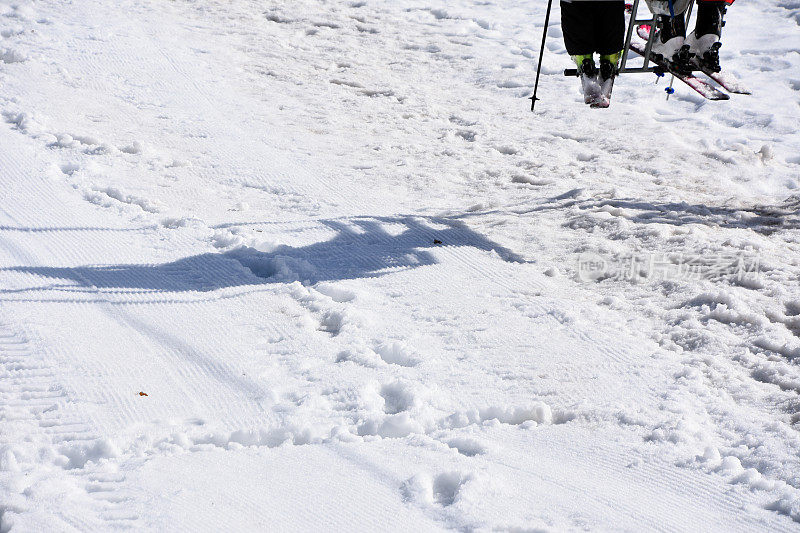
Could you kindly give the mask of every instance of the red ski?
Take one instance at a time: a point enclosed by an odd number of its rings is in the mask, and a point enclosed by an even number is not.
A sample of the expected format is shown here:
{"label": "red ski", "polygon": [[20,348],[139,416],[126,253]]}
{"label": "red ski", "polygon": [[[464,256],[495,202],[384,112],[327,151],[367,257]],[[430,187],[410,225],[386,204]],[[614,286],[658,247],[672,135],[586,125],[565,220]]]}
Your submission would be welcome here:
{"label": "red ski", "polygon": [[716,72],[699,66],[700,70],[706,75],[717,83],[730,93],[746,95],[750,95],[753,93],[743,85],[742,85],[740,81],[730,74],[724,71]]}

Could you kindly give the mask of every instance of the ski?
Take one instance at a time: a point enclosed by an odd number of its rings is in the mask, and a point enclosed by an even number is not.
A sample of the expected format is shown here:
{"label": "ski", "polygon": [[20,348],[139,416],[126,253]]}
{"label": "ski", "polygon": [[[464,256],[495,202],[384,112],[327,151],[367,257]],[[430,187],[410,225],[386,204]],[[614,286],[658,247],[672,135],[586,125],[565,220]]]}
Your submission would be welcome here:
{"label": "ski", "polygon": [[585,73],[580,76],[584,97],[584,103],[593,108],[606,108],[609,106],[609,102],[604,96],[601,85],[600,85],[596,76],[587,76]]}
{"label": "ski", "polygon": [[[672,70],[666,62],[660,61],[651,53],[650,61],[654,63],[666,73],[672,74],[705,98],[711,100],[729,100],[729,95],[717,89],[708,83],[691,74],[686,75]],[[635,52],[643,57],[645,56],[645,44],[637,41],[632,40],[629,47]],[[639,27],[638,32],[639,36],[645,40],[649,39],[649,34],[650,28],[644,25]]]}
{"label": "ski", "polygon": [[702,72],[721,86],[727,91],[735,94],[750,95],[753,93],[743,85],[741,83],[738,79],[728,73],[723,71],[719,72],[715,72],[709,69],[698,66],[698,67]]}
{"label": "ski", "polygon": [[594,108],[607,108],[610,106],[613,87],[615,77],[613,75],[610,79],[603,80],[598,76],[598,81],[600,89],[600,99],[595,103],[590,106]]}

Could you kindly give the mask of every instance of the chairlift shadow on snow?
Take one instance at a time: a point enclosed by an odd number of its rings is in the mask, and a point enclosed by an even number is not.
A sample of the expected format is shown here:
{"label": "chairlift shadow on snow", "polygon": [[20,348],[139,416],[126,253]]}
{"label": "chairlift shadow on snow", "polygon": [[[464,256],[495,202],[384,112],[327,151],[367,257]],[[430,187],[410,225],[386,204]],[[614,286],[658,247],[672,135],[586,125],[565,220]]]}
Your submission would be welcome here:
{"label": "chairlift shadow on snow", "polygon": [[[305,283],[377,277],[394,272],[438,264],[432,249],[440,247],[467,247],[485,251],[493,251],[506,262],[521,263],[525,262],[520,256],[482,236],[454,217],[431,217],[401,216],[397,217],[364,217],[317,221],[337,233],[332,239],[302,247],[282,246],[269,253],[249,248],[240,248],[222,253],[206,253],[163,264],[128,264],[70,267],[21,266],[2,268],[0,272],[24,273],[69,282],[25,289],[0,289],[0,293],[23,293],[35,290],[58,290],[72,292],[89,292],[103,289],[148,292],[212,291],[230,287],[298,281]],[[403,226],[396,234],[387,232],[386,225]]]}

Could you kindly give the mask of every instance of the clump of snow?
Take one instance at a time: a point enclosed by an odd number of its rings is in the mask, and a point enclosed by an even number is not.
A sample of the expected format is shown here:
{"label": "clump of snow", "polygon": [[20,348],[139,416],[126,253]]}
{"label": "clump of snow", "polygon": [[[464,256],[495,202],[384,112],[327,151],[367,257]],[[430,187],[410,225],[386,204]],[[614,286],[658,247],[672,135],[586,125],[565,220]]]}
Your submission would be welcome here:
{"label": "clump of snow", "polygon": [[91,462],[96,463],[102,460],[114,458],[120,456],[120,450],[110,439],[102,438],[95,441],[89,444],[78,444],[65,446],[59,449],[60,453],[68,459],[67,468],[74,469],[83,468],[87,463]]}
{"label": "clump of snow", "polygon": [[439,474],[434,477],[427,473],[419,473],[404,482],[401,488],[404,499],[421,506],[435,505],[441,507],[447,507],[456,503],[465,485],[474,480],[474,475],[454,471]]}
{"label": "clump of snow", "polygon": [[19,472],[20,468],[14,450],[9,445],[4,445],[0,450],[0,471],[11,472]]}
{"label": "clump of snow", "polygon": [[382,437],[387,438],[402,438],[414,433],[422,433],[424,430],[420,423],[415,420],[406,412],[402,412],[387,417],[383,420],[378,428],[376,433]]}
{"label": "clump of snow", "polygon": [[457,437],[447,441],[448,446],[457,450],[461,454],[469,457],[487,453],[487,447],[482,443],[476,439],[465,437]]}
{"label": "clump of snow", "polygon": [[496,406],[480,410],[480,416],[483,421],[497,420],[502,423],[508,424],[519,425],[529,421],[544,424],[552,423],[553,419],[553,414],[551,408],[546,404],[542,402],[537,402],[530,406],[522,407],[502,407]]}
{"label": "clump of snow", "polygon": [[433,484],[432,477],[426,473],[419,473],[403,483],[401,489],[405,500],[419,504],[430,504],[434,503]]}
{"label": "clump of snow", "polygon": [[386,364],[373,350],[365,347],[358,348],[349,348],[338,353],[335,361],[338,363],[348,362],[349,361],[367,367],[377,368]]}
{"label": "clump of snow", "polygon": [[[84,198],[90,202],[105,207],[110,207],[116,205],[114,201],[124,204],[135,206],[146,212],[155,214],[161,212],[161,207],[155,202],[149,199],[129,194],[120,187],[108,186],[110,187],[95,187],[85,193]],[[73,166],[68,166],[64,173],[69,174],[73,173],[79,168],[73,168]]]}
{"label": "clump of snow", "polygon": [[[307,281],[313,279],[317,271],[316,267],[304,259],[276,253],[270,254],[261,252],[253,248],[247,247],[238,247],[227,254],[238,261],[252,272],[255,276],[271,280],[276,282],[289,283],[297,281]],[[224,246],[236,245],[236,240],[229,240],[215,241]],[[338,319],[332,313],[329,322],[332,327]]]}
{"label": "clump of snow", "polygon": [[414,367],[420,363],[420,359],[415,353],[407,344],[397,341],[382,343],[375,347],[375,351],[384,362],[391,364],[407,367]]}
{"label": "clump of snow", "polygon": [[128,145],[118,148],[121,152],[129,154],[136,155],[142,154],[145,150],[144,144],[137,140]]}
{"label": "clump of snow", "polygon": [[75,173],[81,169],[81,165],[76,162],[68,162],[70,163],[65,163],[60,166],[60,168],[63,174],[71,176]]}
{"label": "clump of snow", "polygon": [[766,508],[769,510],[775,511],[789,517],[797,523],[800,523],[800,498],[792,494],[786,494],[777,500],[767,505]]}
{"label": "clump of snow", "polygon": [[780,354],[789,360],[793,360],[800,357],[800,343],[794,339],[781,340],[773,337],[762,336],[754,340],[753,345],[759,348]]}
{"label": "clump of snow", "polygon": [[216,248],[222,249],[241,245],[244,239],[239,235],[228,230],[216,230],[211,240],[213,246]]}
{"label": "clump of snow", "polygon": [[0,49],[0,62],[7,64],[20,63],[27,61],[28,57],[22,52],[16,49]]}
{"label": "clump of snow", "polygon": [[28,22],[35,21],[38,17],[36,10],[32,7],[31,3],[24,3],[12,4],[10,12],[5,15],[7,16],[23,20]]}
{"label": "clump of snow", "polygon": [[5,121],[13,125],[21,131],[31,135],[37,135],[42,131],[43,127],[37,119],[31,114],[26,112],[4,111],[2,113]]}
{"label": "clump of snow", "polygon": [[348,303],[353,301],[356,299],[356,295],[355,291],[333,283],[323,282],[315,285],[314,289],[323,294],[329,297],[334,301],[340,303]]}

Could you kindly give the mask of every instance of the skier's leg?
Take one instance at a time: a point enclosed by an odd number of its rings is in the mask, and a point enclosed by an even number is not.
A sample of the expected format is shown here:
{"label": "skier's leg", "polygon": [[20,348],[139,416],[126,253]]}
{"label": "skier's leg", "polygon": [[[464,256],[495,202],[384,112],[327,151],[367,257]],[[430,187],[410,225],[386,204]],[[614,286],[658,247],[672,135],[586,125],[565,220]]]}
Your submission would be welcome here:
{"label": "skier's leg", "polygon": [[610,1],[595,2],[595,23],[594,30],[596,51],[600,54],[600,75],[602,79],[606,80],[616,75],[624,44],[625,24],[625,3],[621,0],[614,0]]}
{"label": "skier's leg", "polygon": [[567,52],[580,67],[583,61],[587,58],[591,59],[594,51],[592,28],[592,13],[591,6],[594,2],[587,1],[571,2],[561,2],[562,31]]}
{"label": "skier's leg", "polygon": [[647,0],[648,5],[656,16],[656,26],[658,30],[654,40],[652,50],[653,54],[662,56],[665,61],[675,70],[689,74],[692,70],[690,47],[685,43],[686,37],[686,31],[685,12],[692,0]]}
{"label": "skier's leg", "polygon": [[585,103],[590,104],[596,101],[600,96],[600,88],[597,82],[597,70],[593,56],[594,50],[592,6],[595,2],[589,1],[566,2],[562,1],[560,5],[562,17],[562,31],[566,47],[568,52],[577,65]]}
{"label": "skier's leg", "polygon": [[689,45],[691,53],[695,55],[694,60],[702,67],[718,73],[721,69],[719,62],[719,51],[724,15],[726,11],[726,6],[733,2],[726,0],[698,0],[698,12],[695,30],[689,35],[686,41]]}
{"label": "skier's leg", "polygon": [[692,0],[646,0],[646,2],[651,11],[655,15],[667,15],[671,17],[681,15],[685,12],[689,5],[691,4]]}

